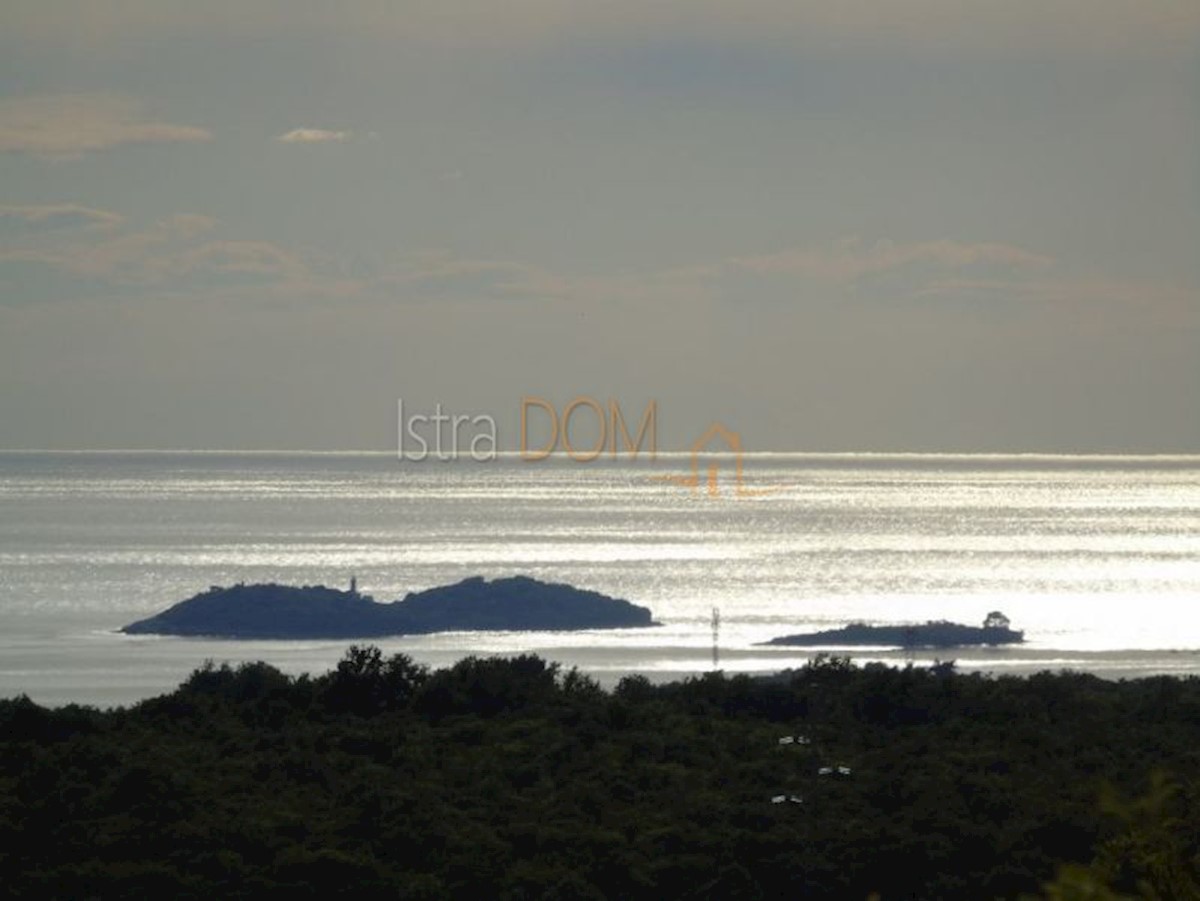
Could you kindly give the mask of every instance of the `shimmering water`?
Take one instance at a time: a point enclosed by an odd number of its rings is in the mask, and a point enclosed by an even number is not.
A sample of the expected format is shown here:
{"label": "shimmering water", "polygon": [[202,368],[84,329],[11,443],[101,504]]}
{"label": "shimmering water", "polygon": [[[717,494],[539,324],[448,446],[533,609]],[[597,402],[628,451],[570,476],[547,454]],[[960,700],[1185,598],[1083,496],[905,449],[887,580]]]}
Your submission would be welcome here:
{"label": "shimmering water", "polygon": [[[763,494],[737,497],[730,461],[723,461],[717,497],[652,477],[688,471],[686,458],[660,456],[657,463],[400,462],[388,454],[0,453],[0,697],[23,691],[45,703],[122,703],[169,689],[204,659],[266,659],[289,671],[325,670],[345,651],[343,642],[227,642],[121,636],[113,630],[215,584],[266,581],[344,586],[354,574],[361,590],[383,600],[472,575],[525,574],[603,591],[651,607],[662,628],[613,632],[448,634],[377,642],[434,665],[469,654],[533,650],[611,682],[629,670],[663,677],[711,669],[711,609],[721,608],[721,665],[725,670],[766,671],[804,663],[807,652],[754,646],[768,637],[855,621],[904,622],[943,618],[980,623],[989,610],[1003,610],[1030,640],[1024,647],[957,651],[958,666],[1006,673],[1068,666],[1117,676],[1200,670],[1200,457],[761,455],[748,459],[744,487]],[[854,657],[904,662],[904,653],[863,650]]]}

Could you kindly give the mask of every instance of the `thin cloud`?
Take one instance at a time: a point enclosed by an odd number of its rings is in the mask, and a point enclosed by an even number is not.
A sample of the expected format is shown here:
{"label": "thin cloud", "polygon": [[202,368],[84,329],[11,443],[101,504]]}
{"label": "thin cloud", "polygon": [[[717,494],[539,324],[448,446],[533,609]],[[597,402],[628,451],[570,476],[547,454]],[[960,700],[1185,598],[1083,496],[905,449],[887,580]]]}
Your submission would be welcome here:
{"label": "thin cloud", "polygon": [[338,131],[306,127],[304,128],[297,128],[278,136],[277,140],[283,143],[309,144],[316,143],[342,143],[348,141],[353,136],[351,131]]}
{"label": "thin cloud", "polygon": [[216,220],[195,214],[176,214],[140,230],[105,231],[98,234],[71,232],[36,237],[21,246],[0,250],[0,261],[39,263],[79,278],[93,278],[116,284],[133,284],[160,281],[169,269],[169,261],[216,226]]}
{"label": "thin cloud", "polygon": [[658,37],[789,42],[828,46],[830,42],[868,42],[887,47],[911,47],[927,52],[1078,52],[1110,54],[1192,52],[1200,29],[1200,5],[1186,0],[1014,0],[986,3],[957,0],[839,0],[749,0],[736,4],[721,0],[666,0],[653,4],[624,0],[601,3],[564,3],[557,0],[514,0],[501,4],[484,0],[459,0],[451,16],[437,3],[305,5],[303,11],[273,0],[214,0],[206,3],[164,4],[159,0],[127,0],[117,7],[78,0],[49,4],[41,0],[6,0],[6,28],[16,36],[57,46],[86,47],[121,45],[133,38],[178,35],[216,37],[298,34],[385,37],[403,42],[454,48],[496,48],[506,52],[573,41],[651,40]]}
{"label": "thin cloud", "polygon": [[542,290],[548,283],[549,273],[542,268],[519,261],[492,259],[462,258],[446,250],[422,251],[381,265],[369,281],[370,289],[381,296],[409,300],[481,299],[509,296],[517,285],[531,286],[537,283],[540,289],[526,291],[524,296],[544,296]]}
{"label": "thin cloud", "polygon": [[175,276],[187,276],[204,272],[233,276],[247,276],[261,279],[299,283],[308,276],[308,267],[299,255],[269,241],[226,240],[209,242],[176,256],[172,261]]}
{"label": "thin cloud", "polygon": [[885,239],[866,247],[858,238],[845,238],[829,246],[797,248],[771,254],[735,258],[730,261],[735,267],[760,274],[778,273],[804,276],[836,283],[849,284],[865,276],[887,272],[921,264],[944,270],[953,270],[984,265],[993,265],[1017,269],[1044,269],[1053,265],[1053,258],[1015,246],[1001,243],[969,243],[947,240],[919,242],[897,242]]}
{"label": "thin cloud", "polygon": [[963,299],[996,297],[1046,304],[1086,306],[1092,308],[1102,305],[1159,310],[1189,317],[1194,321],[1200,312],[1200,295],[1196,290],[1165,280],[1137,280],[1078,275],[1023,280],[950,278],[933,282],[917,292],[920,297]]}
{"label": "thin cloud", "polygon": [[[230,239],[219,236],[220,223],[211,217],[194,214],[176,214],[144,227],[134,228],[118,222],[111,228],[59,229],[21,235],[22,240],[0,244],[0,275],[5,264],[40,267],[94,289],[152,290],[166,294],[218,297],[233,291],[242,296],[283,297],[307,296],[340,297],[358,293],[362,287],[322,263],[319,256],[264,240]],[[25,208],[0,207],[0,212],[10,209],[21,210],[20,221],[43,215],[44,211],[30,212]]]}
{"label": "thin cloud", "polygon": [[34,233],[81,228],[110,228],[118,225],[124,220],[118,213],[71,204],[50,205],[0,205],[0,231],[11,233]]}
{"label": "thin cloud", "polygon": [[212,133],[203,128],[156,121],[145,114],[142,104],[132,98],[107,94],[69,94],[65,95],[45,95],[0,99],[0,151],[20,153],[48,159],[75,159],[86,153],[100,151],[128,144],[204,142],[212,139]]}

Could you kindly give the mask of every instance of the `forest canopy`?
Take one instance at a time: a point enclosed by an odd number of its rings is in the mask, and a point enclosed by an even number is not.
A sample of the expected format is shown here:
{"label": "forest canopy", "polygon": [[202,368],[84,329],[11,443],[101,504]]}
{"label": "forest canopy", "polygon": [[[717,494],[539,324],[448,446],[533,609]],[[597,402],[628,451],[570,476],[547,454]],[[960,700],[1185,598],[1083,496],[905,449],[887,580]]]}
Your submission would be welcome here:
{"label": "forest canopy", "polygon": [[332,672],[291,677],[266,663],[204,665],[173,692],[124,709],[44,708],[23,697],[0,701],[0,869],[11,897],[352,895],[430,898],[776,897],[857,898],[1196,897],[1200,680],[1161,678],[1114,682],[1076,673],[996,678],[955,673],[952,665],[901,669],[825,657],[771,679],[713,673],[661,686],[634,674],[606,692],[589,677],[534,656],[470,658],[436,672],[370,646],[352,646]]}

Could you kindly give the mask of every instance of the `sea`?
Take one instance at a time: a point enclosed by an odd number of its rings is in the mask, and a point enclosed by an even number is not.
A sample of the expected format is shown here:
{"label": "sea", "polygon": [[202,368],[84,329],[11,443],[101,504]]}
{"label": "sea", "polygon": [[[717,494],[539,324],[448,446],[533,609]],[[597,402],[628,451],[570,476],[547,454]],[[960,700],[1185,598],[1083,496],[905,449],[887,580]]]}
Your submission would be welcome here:
{"label": "sea", "polygon": [[123,635],[120,628],[215,585],[267,582],[358,588],[381,602],[478,574],[490,578],[521,574],[602,592],[649,607],[659,625],[651,628],[573,632],[465,632],[371,640],[387,653],[401,652],[435,668],[471,655],[535,653],[611,686],[631,672],[662,682],[711,672],[766,674],[804,665],[819,650],[761,646],[768,638],[854,623],[915,623],[943,619],[979,625],[991,611],[1003,612],[1028,639],[1020,646],[929,651],[871,647],[829,649],[861,663],[926,666],[938,659],[997,677],[1068,668],[1114,679],[1200,673],[1200,456],[869,454],[757,454],[692,463],[684,454],[613,460],[401,460],[393,453],[0,451],[0,699],[24,693],[41,704],[127,705],[171,690],[204,661],[266,661],[290,674],[326,672],[346,653],[346,641],[241,641]]}

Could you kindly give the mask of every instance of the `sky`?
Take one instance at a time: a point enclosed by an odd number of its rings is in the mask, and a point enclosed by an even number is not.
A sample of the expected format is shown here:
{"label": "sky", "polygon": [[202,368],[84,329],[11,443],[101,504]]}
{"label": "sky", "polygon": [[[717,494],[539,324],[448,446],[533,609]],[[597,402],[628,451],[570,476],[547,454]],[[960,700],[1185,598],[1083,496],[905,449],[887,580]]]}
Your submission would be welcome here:
{"label": "sky", "polygon": [[521,397],[542,397],[560,411],[576,396],[616,401],[632,423],[655,401],[660,449],[685,448],[714,421],[738,431],[747,450],[1200,453],[1200,5],[1190,0],[766,0],[358,2],[91,2],[6,0],[0,15],[0,448],[395,449],[398,397],[412,411],[493,416],[501,450],[517,448]]}

